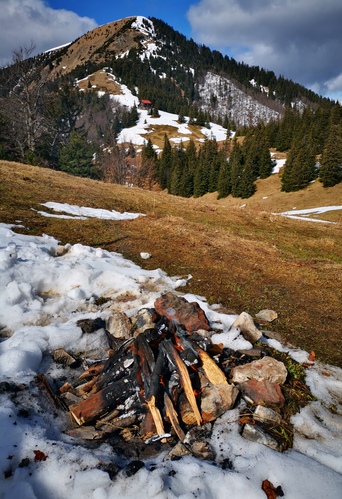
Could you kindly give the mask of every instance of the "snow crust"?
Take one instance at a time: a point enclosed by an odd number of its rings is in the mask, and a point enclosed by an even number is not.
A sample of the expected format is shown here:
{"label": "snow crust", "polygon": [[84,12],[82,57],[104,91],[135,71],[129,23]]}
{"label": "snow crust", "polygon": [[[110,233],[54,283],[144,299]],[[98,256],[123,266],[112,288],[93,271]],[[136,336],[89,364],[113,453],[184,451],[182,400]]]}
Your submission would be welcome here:
{"label": "snow crust", "polygon": [[295,209],[280,213],[280,215],[290,218],[295,219],[302,220],[306,220],[312,222],[318,222],[335,224],[337,222],[332,222],[321,219],[313,218],[309,217],[309,215],[317,215],[331,211],[342,210],[342,205],[338,205],[336,206],[332,206],[320,207],[298,210]]}
{"label": "snow crust", "polygon": [[[100,309],[94,304],[97,297],[111,297],[116,308],[131,316],[141,308],[152,306],[159,294],[185,286],[188,278],[170,277],[160,269],[147,271],[118,254],[80,244],[67,245],[65,254],[56,257],[59,241],[45,234],[40,237],[16,234],[14,226],[0,224],[0,327],[4,337],[0,345],[0,373],[2,382],[24,384],[25,388],[18,396],[24,406],[31,407],[27,418],[19,410],[10,392],[0,391],[0,426],[1,430],[0,453],[0,496],[5,499],[78,498],[87,499],[128,498],[178,498],[225,499],[229,496],[235,499],[264,499],[265,495],[261,488],[262,481],[268,479],[276,487],[280,485],[287,499],[341,498],[342,482],[342,369],[317,363],[308,370],[307,381],[317,399],[302,410],[293,419],[295,429],[294,448],[282,454],[242,438],[239,432],[238,410],[228,411],[214,423],[211,444],[216,454],[216,463],[206,462],[187,455],[178,461],[162,461],[166,452],[145,461],[145,467],[129,478],[122,469],[112,480],[106,471],[101,471],[99,463],[115,463],[122,468],[127,462],[106,443],[95,449],[84,448],[77,440],[63,434],[64,420],[39,404],[34,376],[40,373],[57,378],[64,372],[49,361],[51,352],[58,347],[71,352],[89,351],[95,346],[89,344],[89,335],[83,335],[76,321],[85,318],[105,317],[110,311],[105,308]],[[213,328],[217,329],[216,338],[232,348],[248,347],[237,331],[230,328],[236,316],[219,313],[219,306],[209,306],[205,298],[185,293],[185,298],[198,303],[205,312]],[[287,349],[278,342],[264,339],[277,347],[282,348],[302,362],[308,359],[308,352]],[[40,450],[48,456],[45,461],[34,462],[34,450]],[[99,347],[103,331],[99,330],[91,339]],[[27,457],[29,466],[18,466]],[[79,213],[80,208],[70,207],[71,211]],[[57,209],[58,203],[46,204]],[[231,470],[224,465],[228,460]]]}

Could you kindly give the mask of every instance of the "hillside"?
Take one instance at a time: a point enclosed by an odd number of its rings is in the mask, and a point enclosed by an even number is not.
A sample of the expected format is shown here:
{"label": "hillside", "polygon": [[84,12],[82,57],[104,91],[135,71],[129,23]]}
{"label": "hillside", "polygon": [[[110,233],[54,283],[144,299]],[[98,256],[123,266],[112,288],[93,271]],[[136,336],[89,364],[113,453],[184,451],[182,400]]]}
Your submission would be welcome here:
{"label": "hillside", "polygon": [[[197,199],[187,199],[171,196],[164,192],[153,192],[74,177],[60,172],[9,162],[0,161],[0,220],[6,223],[20,223],[23,233],[40,235],[44,233],[54,236],[63,243],[80,243],[120,253],[147,269],[161,268],[170,275],[193,275],[187,286],[188,292],[205,296],[210,303],[220,303],[223,309],[237,313],[245,310],[254,316],[260,309],[271,308],[278,312],[279,318],[271,327],[282,339],[309,351],[314,350],[318,358],[342,366],[340,329],[341,319],[342,218],[340,210],[328,212],[315,218],[337,222],[333,224],[294,220],[278,215],[287,210],[339,205],[342,198],[342,184],[324,190],[318,181],[300,193],[280,193],[280,182],[277,173],[267,179],[257,181],[257,193],[245,203],[231,197],[218,201],[213,193]],[[83,220],[67,220],[44,217],[37,212],[42,210],[41,204],[50,201],[84,206],[147,214],[135,220],[118,222],[93,219]],[[153,255],[149,260],[142,260],[139,254],[143,251]]]}
{"label": "hillside", "polygon": [[[284,114],[284,105],[291,103],[300,107],[309,103],[313,104],[324,100],[298,84],[276,77],[272,71],[266,71],[257,67],[249,67],[204,46],[200,46],[174,30],[161,20],[138,16],[119,20],[94,29],[67,46],[50,53],[49,60],[49,70],[51,79],[70,76],[80,79],[86,78],[97,88],[111,92],[113,76],[139,94],[140,99],[150,99],[155,106],[172,113],[179,113],[181,107],[195,106],[208,113],[217,120],[227,118],[238,127],[256,125],[261,121],[265,123]],[[107,86],[103,79],[99,82],[98,70],[104,67],[108,69]]]}

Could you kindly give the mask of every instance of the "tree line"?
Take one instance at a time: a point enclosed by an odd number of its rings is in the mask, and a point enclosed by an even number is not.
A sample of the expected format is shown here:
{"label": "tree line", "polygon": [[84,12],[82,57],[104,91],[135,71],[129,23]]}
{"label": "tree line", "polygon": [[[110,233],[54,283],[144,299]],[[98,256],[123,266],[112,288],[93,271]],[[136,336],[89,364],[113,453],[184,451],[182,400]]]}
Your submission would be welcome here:
{"label": "tree line", "polygon": [[[255,179],[266,178],[272,171],[270,148],[287,152],[287,159],[282,177],[282,189],[287,192],[304,188],[312,181],[318,177],[326,188],[342,181],[342,109],[339,104],[324,100],[314,106],[306,106],[302,111],[290,106],[286,106],[283,118],[252,128],[237,130],[235,141],[227,140],[223,147],[214,140],[208,140],[198,148],[192,140],[184,148],[183,144],[172,148],[166,136],[162,154],[158,158],[149,140],[142,152],[140,163],[130,161],[135,155],[133,144],[126,148],[117,143],[117,135],[123,129],[134,125],[138,119],[138,110],[134,107],[130,109],[116,104],[106,94],[101,97],[90,90],[82,93],[75,85],[73,73],[52,82],[48,77],[48,56],[30,57],[34,47],[15,51],[12,65],[0,71],[0,158],[13,160],[62,170],[73,174],[120,183],[127,182],[128,175],[138,185],[150,187],[156,183],[173,194],[187,197],[198,196],[217,191],[220,198],[230,195],[243,198],[251,196],[255,190]],[[188,110],[190,123],[209,127],[210,115],[204,113],[195,103],[190,107],[183,105],[185,101],[174,99],[180,122],[184,121]],[[116,66],[122,68],[122,79],[130,66],[127,61]],[[235,126],[227,121],[223,124],[230,130]],[[154,103],[154,111],[157,116],[159,106]],[[202,52],[209,58],[209,52],[203,48]],[[145,77],[150,74],[146,67]],[[156,84],[152,77],[150,85]]]}

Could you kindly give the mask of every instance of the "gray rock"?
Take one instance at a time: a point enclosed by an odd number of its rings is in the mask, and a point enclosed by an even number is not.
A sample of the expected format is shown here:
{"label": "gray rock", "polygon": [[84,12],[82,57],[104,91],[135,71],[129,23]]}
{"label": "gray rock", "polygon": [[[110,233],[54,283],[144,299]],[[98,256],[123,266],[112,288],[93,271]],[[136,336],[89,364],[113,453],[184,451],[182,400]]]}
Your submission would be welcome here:
{"label": "gray rock", "polygon": [[264,309],[264,310],[259,311],[256,315],[257,318],[267,322],[271,322],[278,318],[278,316],[277,312],[268,309]]}
{"label": "gray rock", "polygon": [[258,405],[255,410],[254,413],[254,419],[257,419],[258,421],[265,422],[270,422],[281,423],[282,421],[282,417],[275,411],[274,410],[264,406],[260,405]]}
{"label": "gray rock", "polygon": [[106,317],[105,321],[106,325],[106,329],[114,338],[121,339],[130,339],[133,335],[132,325],[130,320],[124,312],[114,312]]}
{"label": "gray rock", "polygon": [[278,442],[271,436],[264,431],[261,427],[257,425],[246,424],[243,429],[242,436],[248,440],[262,444],[274,450],[282,451],[282,445]]}
{"label": "gray rock", "polygon": [[260,330],[256,326],[252,317],[246,312],[242,312],[232,325],[232,328],[239,328],[241,332],[245,339],[253,344],[261,338],[262,334]]}
{"label": "gray rock", "polygon": [[265,357],[259,360],[259,359],[247,364],[233,368],[231,373],[232,377],[232,382],[237,383],[242,383],[249,380],[254,379],[259,381],[264,380],[268,380],[273,383],[282,384],[285,382],[287,375],[287,369],[283,363],[266,355]]}

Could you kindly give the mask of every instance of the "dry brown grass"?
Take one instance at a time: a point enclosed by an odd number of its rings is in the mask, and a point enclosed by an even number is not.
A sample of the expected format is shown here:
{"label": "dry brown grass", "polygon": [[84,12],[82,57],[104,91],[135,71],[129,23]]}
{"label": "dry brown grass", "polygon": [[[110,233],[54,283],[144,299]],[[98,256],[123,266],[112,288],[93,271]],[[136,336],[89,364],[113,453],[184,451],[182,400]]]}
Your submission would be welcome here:
{"label": "dry brown grass", "polygon": [[114,41],[110,38],[121,29],[126,23],[128,18],[100,26],[90,31],[81,37],[69,46],[61,57],[59,62],[51,72],[51,76],[54,77],[58,74],[61,75],[66,74],[73,70],[81,63],[90,59],[94,62],[104,62],[104,52],[99,51],[105,44],[108,50],[112,50],[117,51],[118,49],[124,52],[137,45],[134,39],[136,35],[136,31],[126,31],[126,36],[119,38]]}
{"label": "dry brown grass", "polygon": [[[257,194],[245,201],[229,197],[218,201],[213,193],[198,199],[186,199],[168,195],[164,192],[152,192],[72,177],[62,173],[9,162],[0,162],[0,221],[10,223],[21,220],[26,233],[36,234],[49,233],[64,243],[81,243],[121,253],[145,268],[161,268],[171,275],[193,275],[185,291],[205,296],[210,303],[220,303],[228,311],[238,313],[244,310],[253,315],[263,308],[272,308],[278,312],[279,318],[271,328],[282,335],[283,340],[308,350],[314,349],[319,359],[342,366],[341,330],[342,276],[342,228],[341,211],[323,215],[325,219],[334,219],[338,224],[315,223],[288,219],[274,214],[296,207],[301,208],[342,204],[342,184],[326,190],[317,181],[304,191],[288,194],[280,192],[280,181],[277,175],[257,183]],[[48,201],[63,202],[91,207],[146,213],[147,217],[140,217],[133,221],[116,222],[93,219],[84,221],[42,217],[31,209],[41,209],[40,203]],[[151,260],[141,260],[140,254],[143,250],[152,254]]]}
{"label": "dry brown grass", "polygon": [[95,72],[90,76],[78,82],[78,88],[84,91],[89,91],[88,86],[88,82],[89,80],[93,90],[95,86],[97,91],[104,91],[113,95],[118,95],[122,94],[122,90],[120,85],[114,81],[112,76],[107,74],[105,70],[101,69],[101,70]]}

